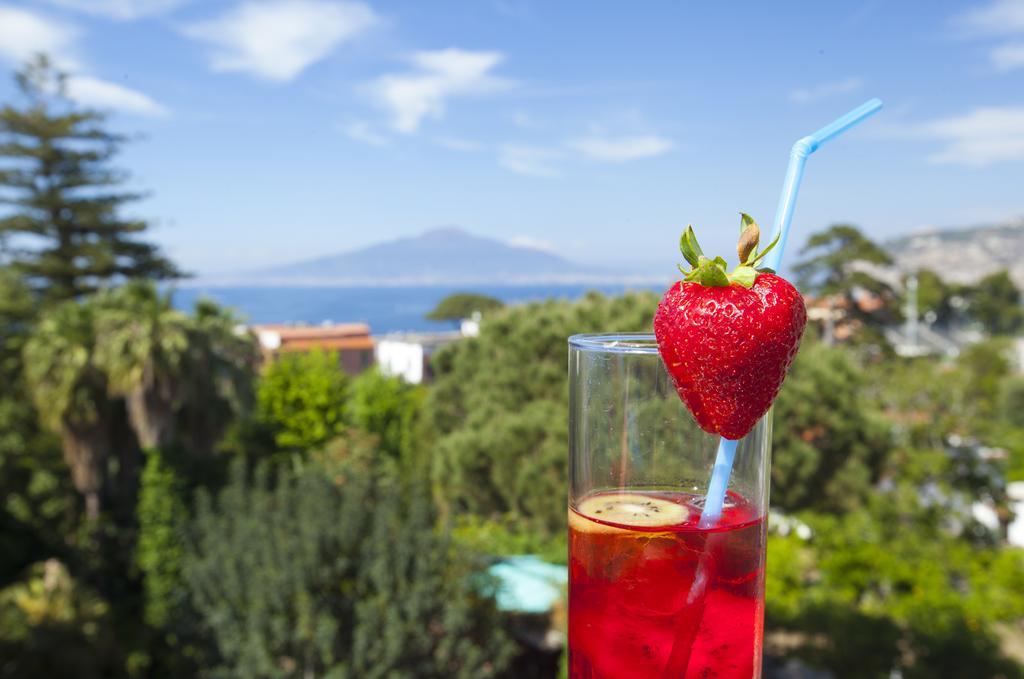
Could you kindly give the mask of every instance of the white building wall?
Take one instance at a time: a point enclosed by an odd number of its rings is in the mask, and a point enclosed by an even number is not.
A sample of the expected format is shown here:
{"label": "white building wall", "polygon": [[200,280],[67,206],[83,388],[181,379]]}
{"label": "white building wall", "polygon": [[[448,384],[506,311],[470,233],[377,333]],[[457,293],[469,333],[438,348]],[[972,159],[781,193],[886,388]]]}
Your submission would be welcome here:
{"label": "white building wall", "polygon": [[460,323],[460,332],[463,337],[478,337],[480,330],[480,317],[478,313],[476,313],[473,318],[463,319]]}
{"label": "white building wall", "polygon": [[1010,501],[1010,509],[1014,512],[1015,517],[1008,527],[1007,540],[1009,544],[1018,547],[1024,548],[1024,482],[1013,482],[1007,485],[1007,494]]}
{"label": "white building wall", "polygon": [[424,347],[417,343],[398,340],[381,339],[376,344],[376,357],[377,363],[382,373],[389,375],[402,377],[407,383],[418,384],[422,382],[424,377]]}

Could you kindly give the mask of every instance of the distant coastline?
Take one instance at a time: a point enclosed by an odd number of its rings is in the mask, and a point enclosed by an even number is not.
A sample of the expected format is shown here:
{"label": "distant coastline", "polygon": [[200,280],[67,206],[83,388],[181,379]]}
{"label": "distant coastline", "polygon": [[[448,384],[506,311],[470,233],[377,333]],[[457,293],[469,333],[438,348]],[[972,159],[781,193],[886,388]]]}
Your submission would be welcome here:
{"label": "distant coastline", "polygon": [[356,277],[348,278],[255,276],[248,275],[211,275],[182,280],[176,286],[180,288],[218,288],[229,287],[274,288],[392,288],[425,287],[462,287],[467,288],[490,287],[589,286],[605,287],[610,286],[655,286],[670,283],[669,278],[663,275],[627,274],[582,274],[527,276],[505,276],[487,279],[479,277],[423,276],[383,278],[367,277]]}
{"label": "distant coastline", "polygon": [[205,297],[235,309],[247,323],[306,323],[311,324],[360,322],[369,324],[372,334],[377,335],[406,331],[422,332],[454,329],[454,323],[429,321],[424,317],[444,297],[455,292],[466,291],[490,295],[508,304],[519,304],[550,299],[578,299],[593,290],[607,295],[620,294],[628,290],[648,290],[661,292],[670,284],[669,280],[641,283],[622,282],[502,285],[447,284],[441,285],[376,285],[372,286],[316,285],[223,285],[205,280],[191,280],[172,287],[174,306],[183,309],[191,308],[198,299]]}

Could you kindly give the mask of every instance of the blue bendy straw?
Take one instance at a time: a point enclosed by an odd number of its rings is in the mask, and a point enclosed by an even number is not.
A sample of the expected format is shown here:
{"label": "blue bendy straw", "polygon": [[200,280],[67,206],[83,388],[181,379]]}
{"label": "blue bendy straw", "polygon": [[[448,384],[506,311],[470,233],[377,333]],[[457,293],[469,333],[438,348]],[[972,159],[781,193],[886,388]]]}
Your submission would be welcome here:
{"label": "blue bendy straw", "polygon": [[[799,139],[792,148],[775,220],[775,233],[779,234],[779,242],[765,260],[765,267],[778,271],[789,234],[797,196],[801,183],[807,158],[823,144],[853,127],[881,109],[882,103],[879,99],[873,98],[810,135]],[[704,528],[710,527],[717,523],[722,511],[737,447],[738,441],[720,438],[719,445],[699,525]]]}

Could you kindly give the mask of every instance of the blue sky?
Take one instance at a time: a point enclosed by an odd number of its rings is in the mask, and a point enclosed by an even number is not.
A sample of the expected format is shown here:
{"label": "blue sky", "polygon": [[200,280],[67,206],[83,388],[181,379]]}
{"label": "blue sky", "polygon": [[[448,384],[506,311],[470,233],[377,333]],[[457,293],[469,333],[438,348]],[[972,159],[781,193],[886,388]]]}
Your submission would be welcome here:
{"label": "blue sky", "polygon": [[[810,233],[836,221],[853,222],[878,239],[925,227],[996,221],[1024,215],[1024,0],[894,2],[546,2],[523,0],[368,2],[324,0],[0,0],[0,65],[9,68],[36,49],[51,52],[72,74],[70,94],[84,103],[112,110],[111,125],[139,137],[119,158],[137,187],[152,194],[132,210],[154,222],[153,236],[186,268],[201,273],[229,272],[327,254],[448,224],[513,242],[543,245],[578,261],[641,261],[672,268],[680,228],[693,222],[707,250],[730,254],[741,209],[770,225],[791,142],[874,95],[885,101],[884,112],[812,157],[794,222],[793,249]],[[0,99],[11,101],[14,85],[3,78]]]}

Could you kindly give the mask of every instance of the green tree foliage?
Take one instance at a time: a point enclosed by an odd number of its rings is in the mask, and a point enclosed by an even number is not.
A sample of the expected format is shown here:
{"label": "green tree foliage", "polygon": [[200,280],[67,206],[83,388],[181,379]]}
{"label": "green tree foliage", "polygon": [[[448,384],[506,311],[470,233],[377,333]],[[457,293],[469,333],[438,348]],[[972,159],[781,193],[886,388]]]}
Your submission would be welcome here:
{"label": "green tree foliage", "polygon": [[21,350],[31,322],[35,316],[35,301],[30,290],[16,270],[10,266],[0,266],[0,373],[4,378],[5,383],[21,372]]}
{"label": "green tree foliage", "polygon": [[424,407],[425,433],[433,467],[432,476],[438,498],[448,512],[495,516],[511,513],[548,535],[564,533],[567,435],[567,337],[575,333],[605,331],[650,331],[658,296],[650,293],[635,293],[613,298],[591,293],[579,302],[551,301],[507,308],[488,317],[478,337],[464,340],[444,348],[434,357],[435,378]]}
{"label": "green tree foliage", "polygon": [[973,416],[974,424],[987,428],[984,421],[992,422],[998,417],[1000,390],[1003,379],[1010,373],[1009,346],[1005,338],[997,338],[967,346],[956,361],[961,370],[962,390],[965,397],[963,405],[967,415]]}
{"label": "green tree foliage", "polygon": [[119,287],[103,291],[93,300],[96,307],[97,361],[105,372],[112,394],[125,398],[130,423],[140,444],[147,450],[168,445],[174,433],[175,411],[180,403],[182,384],[187,378],[185,373],[189,344],[189,321],[188,316],[172,307],[169,295],[161,294],[150,281],[133,281]]}
{"label": "green tree foliage", "polygon": [[[886,252],[865,236],[853,225],[837,224],[810,237],[801,252],[804,258],[794,266],[801,289],[820,295],[844,294],[853,286],[866,281],[852,271],[850,266],[857,262],[865,262],[878,265],[891,265],[893,260]],[[878,282],[872,282],[873,288]]]}
{"label": "green tree foliage", "polygon": [[118,639],[114,629],[110,606],[91,587],[73,579],[65,564],[55,559],[48,559],[28,567],[23,578],[0,590],[0,679],[21,679],[27,677],[74,677],[84,679],[100,679],[124,674]]}
{"label": "green tree foliage", "polygon": [[356,436],[341,441],[297,468],[277,469],[274,475],[264,462],[251,473],[237,464],[230,481],[216,499],[202,494],[195,513],[183,569],[193,603],[217,645],[220,660],[209,676],[287,677],[314,676],[347,677],[483,677],[497,675],[509,660],[510,645],[495,617],[493,603],[470,576],[474,565],[435,530],[435,517],[422,486],[395,479],[368,437]]}
{"label": "green tree foliage", "polygon": [[[967,348],[955,363],[942,364],[926,359],[910,361],[891,361],[866,367],[865,379],[872,385],[866,395],[883,410],[893,429],[894,444],[884,475],[938,489],[949,497],[958,497],[963,504],[978,499],[990,500],[1004,517],[1009,517],[1004,480],[1016,480],[1024,469],[1024,428],[1009,418],[1006,401],[1019,378],[1012,374],[1007,356],[1007,342],[997,338]],[[978,446],[1002,447],[1010,454],[1008,463],[980,458]],[[992,538],[983,533],[984,541]]]}
{"label": "green tree foliage", "polygon": [[352,380],[345,409],[346,420],[351,426],[378,436],[380,451],[396,459],[405,451],[411,450],[413,446],[412,436],[416,417],[423,397],[423,390],[403,382],[400,378],[383,375],[377,368],[370,368]]}
{"label": "green tree foliage", "polygon": [[137,562],[144,578],[145,602],[144,619],[155,628],[162,628],[172,621],[172,614],[181,612],[185,594],[182,583],[181,570],[184,550],[182,536],[188,512],[184,497],[183,481],[175,469],[167,463],[159,449],[150,447],[146,452],[147,462],[142,474],[137,513],[139,532],[137,547]]}
{"label": "green tree foliage", "polygon": [[[803,291],[818,296],[840,297],[850,319],[860,322],[867,331],[863,338],[876,342],[880,340],[879,326],[898,318],[898,299],[895,292],[888,284],[865,271],[862,265],[892,265],[891,256],[852,225],[838,224],[811,236],[800,253],[803,258],[794,265],[798,286]],[[871,293],[883,302],[882,308],[863,312],[857,302],[860,291]]]}
{"label": "green tree foliage", "polygon": [[85,500],[86,514],[90,519],[98,519],[107,473],[107,462],[110,452],[111,412],[107,397],[107,378],[97,361],[93,305],[68,301],[53,307],[41,317],[24,347],[25,378],[44,424],[61,436],[65,460],[70,468],[72,483]]}
{"label": "green tree foliage", "polygon": [[1024,309],[1020,292],[1007,272],[1003,270],[986,276],[970,289],[968,295],[968,311],[971,317],[983,325],[988,333],[995,335],[1012,335],[1018,333],[1024,326]]}
{"label": "green tree foliage", "polygon": [[[891,434],[879,467],[882,479],[843,513],[805,512],[799,516],[813,526],[815,538],[808,543],[794,537],[770,539],[767,595],[769,628],[790,636],[785,654],[799,656],[842,677],[885,676],[897,669],[905,676],[1021,677],[1021,668],[1005,659],[1000,634],[1016,628],[1023,617],[1021,551],[1000,547],[998,539],[972,523],[969,507],[974,500],[1002,501],[1001,465],[976,457],[977,444],[1003,445],[998,437],[1019,432],[998,416],[1006,389],[1012,389],[1003,342],[993,341],[970,348],[957,363],[944,365],[927,359],[908,361],[894,359],[860,365],[830,386],[873,418],[882,417]],[[790,427],[782,404],[800,394],[802,363],[798,363],[783,389],[776,412],[776,425]],[[786,506],[790,491],[785,481],[773,477],[772,506]],[[819,415],[827,420],[833,401],[823,394],[816,395]],[[774,470],[777,476],[787,443],[776,438]],[[800,358],[824,366],[831,365],[829,358],[803,352]],[[966,442],[961,450],[950,444],[955,435]]]}
{"label": "green tree foliage", "polygon": [[944,325],[951,320],[955,312],[953,302],[954,298],[962,292],[959,286],[948,283],[934,271],[929,269],[919,269],[915,275],[918,281],[917,300],[919,312],[923,317],[932,316],[936,325]]}
{"label": "green tree foliage", "polygon": [[22,352],[35,312],[34,300],[28,288],[11,267],[0,267],[0,404],[0,495],[5,499],[0,508],[0,583],[30,563],[49,556],[59,549],[68,530],[69,500],[73,493],[62,458],[59,439],[42,428],[22,373]]}
{"label": "green tree foliage", "polygon": [[987,444],[1004,448],[1009,456],[1006,471],[1008,480],[1024,481],[1024,377],[1013,371],[1009,358],[1010,346],[1006,338],[996,338],[968,348],[959,358],[957,374],[964,395],[961,410],[961,431],[967,431],[981,437]]}
{"label": "green tree foliage", "polygon": [[258,360],[258,348],[254,337],[248,333],[239,331],[240,320],[228,309],[208,300],[199,300],[195,306],[187,329],[188,345],[181,399],[180,422],[178,429],[182,447],[192,456],[209,459],[229,424],[247,416],[252,408],[254,400],[255,367]]}
{"label": "green tree foliage", "polygon": [[1024,376],[1008,376],[1002,381],[1000,399],[999,399],[1002,417],[1012,426],[1024,429]]}
{"label": "green tree foliage", "polygon": [[429,319],[441,321],[448,320],[456,321],[471,317],[475,311],[484,314],[501,308],[505,305],[499,299],[481,294],[461,292],[449,295],[440,301],[436,307],[425,316]]}
{"label": "green tree foliage", "polygon": [[317,349],[309,352],[284,353],[264,370],[257,387],[257,416],[271,427],[276,444],[283,449],[306,451],[319,446],[342,433],[345,427],[345,406],[348,393],[348,378],[341,369],[338,354]]}
{"label": "green tree foliage", "polygon": [[1018,550],[981,549],[944,531],[942,518],[918,504],[916,488],[903,485],[888,495],[876,495],[866,507],[841,517],[806,515],[815,532],[810,543],[795,537],[770,537],[766,589],[767,629],[791,635],[786,655],[801,657],[842,677],[889,676],[895,669],[907,678],[954,677],[1020,677],[1021,669],[1002,655],[994,626],[1024,617],[1024,599],[1019,596],[1024,580],[1024,555]]}
{"label": "green tree foliage", "polygon": [[0,241],[7,242],[7,255],[44,299],[57,301],[81,296],[114,279],[138,277],[167,278],[179,275],[175,267],[160,255],[155,247],[136,238],[147,227],[143,221],[120,218],[119,209],[140,196],[116,189],[125,177],[108,166],[124,139],[103,129],[104,117],[96,112],[79,108],[64,96],[65,76],[41,56],[18,73],[16,79],[26,103],[21,108],[9,105],[0,109],[0,204],[11,206],[6,215],[0,217]]}
{"label": "green tree foliage", "polygon": [[75,490],[71,484],[62,456],[59,438],[39,427],[37,414],[21,377],[15,382],[5,382],[0,399],[0,494],[4,499],[0,509],[0,582],[4,582],[32,562],[63,551],[67,534],[72,529],[71,521]]}
{"label": "green tree foliage", "polygon": [[852,509],[862,504],[871,493],[884,467],[891,445],[889,427],[868,394],[865,376],[851,354],[844,350],[805,341],[776,402],[772,473],[772,505],[786,510],[815,509],[833,512]]}
{"label": "green tree foliage", "polygon": [[[95,517],[108,482],[108,462],[112,453],[116,455],[121,496],[133,506],[139,466],[137,444],[152,448],[171,443],[174,423],[189,416],[203,428],[183,438],[212,447],[211,435],[219,434],[248,398],[243,393],[251,382],[252,362],[255,352],[253,337],[225,331],[230,315],[203,305],[192,318],[171,308],[168,298],[159,294],[152,283],[136,282],[78,301],[66,301],[44,311],[24,347],[25,378],[45,424],[60,435],[75,486],[86,499],[88,515]],[[124,397],[131,432],[122,432],[119,404],[107,396]],[[210,400],[184,402],[186,395]],[[202,415],[193,415],[193,410],[206,409]]]}

